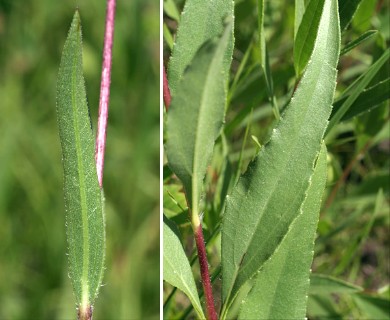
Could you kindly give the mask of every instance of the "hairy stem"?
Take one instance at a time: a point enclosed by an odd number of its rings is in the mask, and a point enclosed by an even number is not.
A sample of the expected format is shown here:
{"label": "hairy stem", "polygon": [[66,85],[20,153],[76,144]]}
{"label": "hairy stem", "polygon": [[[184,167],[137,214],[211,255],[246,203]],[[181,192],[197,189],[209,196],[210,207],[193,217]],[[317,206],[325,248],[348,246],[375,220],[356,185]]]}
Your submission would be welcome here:
{"label": "hairy stem", "polygon": [[205,245],[202,227],[200,223],[198,226],[193,226],[197,249],[198,253],[198,257],[200,266],[201,278],[205,296],[206,304],[208,319],[211,320],[217,320],[217,314],[215,310],[214,301],[208,267],[208,263]]}
{"label": "hairy stem", "polygon": [[171,102],[171,96],[166,73],[165,66],[163,66],[163,97],[166,110],[167,111],[168,111],[169,106]]}
{"label": "hairy stem", "polygon": [[92,319],[93,314],[93,310],[92,306],[88,306],[84,309],[79,308],[78,311],[78,320],[92,320],[93,318]]}
{"label": "hairy stem", "polygon": [[112,65],[112,50],[114,30],[114,24],[116,0],[107,0],[107,5],[106,20],[104,42],[103,56],[102,71],[100,92],[99,109],[98,125],[96,142],[95,157],[99,184],[102,188],[103,182],[104,155],[106,140],[106,133],[108,114],[108,110],[110,90],[111,73]]}

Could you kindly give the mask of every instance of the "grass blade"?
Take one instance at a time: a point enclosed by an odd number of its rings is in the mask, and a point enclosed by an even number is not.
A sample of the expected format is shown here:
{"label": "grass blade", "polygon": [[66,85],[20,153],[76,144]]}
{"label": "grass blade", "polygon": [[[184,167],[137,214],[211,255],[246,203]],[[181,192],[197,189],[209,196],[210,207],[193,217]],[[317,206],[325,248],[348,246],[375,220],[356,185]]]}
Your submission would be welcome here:
{"label": "grass blade", "polygon": [[259,32],[260,52],[260,63],[264,74],[265,80],[267,87],[267,91],[270,103],[271,103],[275,117],[279,122],[280,114],[275,95],[274,94],[274,87],[273,82],[269,60],[268,53],[266,46],[265,38],[264,21],[264,13],[265,5],[264,0],[258,0],[258,28]]}
{"label": "grass blade", "polygon": [[356,39],[352,41],[345,45],[345,47],[341,49],[340,54],[340,56],[345,54],[347,53],[365,41],[369,39],[377,33],[377,30],[370,30],[364,33]]}
{"label": "grass blade", "polygon": [[262,148],[256,159],[252,162],[228,199],[222,226],[222,259],[223,285],[222,295],[225,312],[244,283],[253,277],[278,247],[298,213],[306,194],[313,168],[329,118],[336,82],[337,66],[339,54],[340,38],[337,4],[336,0],[326,0],[313,53],[304,75],[284,115],[272,135],[269,143]]}
{"label": "grass blade", "polygon": [[67,240],[70,275],[80,314],[88,313],[97,294],[102,281],[104,257],[105,237],[102,198],[102,192],[98,184],[94,153],[95,146],[88,109],[82,67],[82,43],[80,15],[76,10],[64,48],[59,71],[57,87],[57,112],[63,158]]}
{"label": "grass blade", "polygon": [[[358,115],[368,112],[379,106],[383,102],[384,102],[390,98],[390,78],[388,78],[371,87],[361,92],[361,93],[352,104],[342,117],[341,121],[347,120]],[[343,105],[349,96],[344,97],[344,98],[337,100],[334,104],[331,117],[332,118],[338,111]]]}
{"label": "grass blade", "polygon": [[318,274],[312,274],[310,278],[310,288],[309,293],[312,295],[316,294],[320,294],[324,295],[334,293],[345,293],[349,294],[358,292],[363,291],[363,288],[334,277],[328,275]]}
{"label": "grass blade", "polygon": [[344,91],[342,98],[349,94],[348,98],[345,101],[340,107],[331,119],[329,125],[327,129],[326,136],[332,129],[343,117],[358,97],[369,84],[374,77],[379,71],[383,65],[387,62],[390,57],[390,49],[387,49],[378,60],[369,67],[367,71],[362,74],[359,78]]}
{"label": "grass blade", "polygon": [[306,315],[306,306],[309,284],[310,270],[313,258],[314,240],[318,221],[322,195],[325,189],[327,168],[327,153],[324,143],[311,179],[311,184],[307,192],[307,196],[301,209],[301,213],[292,225],[290,230],[278,249],[268,261],[256,278],[256,282],[241,309],[239,319],[303,319]]}

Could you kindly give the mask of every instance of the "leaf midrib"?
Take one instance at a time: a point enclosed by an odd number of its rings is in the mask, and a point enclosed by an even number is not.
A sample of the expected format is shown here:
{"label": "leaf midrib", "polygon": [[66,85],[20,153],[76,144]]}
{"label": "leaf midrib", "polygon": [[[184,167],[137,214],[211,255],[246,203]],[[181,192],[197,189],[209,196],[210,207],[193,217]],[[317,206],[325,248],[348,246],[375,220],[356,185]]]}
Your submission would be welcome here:
{"label": "leaf midrib", "polygon": [[[89,262],[89,245],[88,240],[89,236],[88,221],[88,211],[86,191],[86,186],[84,168],[82,158],[82,154],[83,152],[80,139],[79,118],[77,114],[78,107],[77,104],[77,99],[75,95],[77,91],[77,54],[75,54],[73,59],[72,74],[72,109],[74,130],[76,146],[77,161],[80,196],[80,201],[82,218],[83,240],[83,263],[81,283],[81,303],[84,305],[89,302],[88,274]],[[80,35],[77,31],[76,40],[77,44],[80,40]]]}
{"label": "leaf midrib", "polygon": [[218,58],[219,44],[214,50],[213,57],[209,64],[206,77],[205,86],[204,84],[205,89],[201,95],[199,111],[197,119],[195,139],[195,149],[194,147],[195,152],[194,154],[192,184],[192,214],[199,215],[198,208],[198,195],[197,186],[198,172],[197,167],[198,163],[197,159],[199,158],[195,155],[199,155],[200,142],[199,144],[200,139],[199,136],[201,132],[200,127],[202,122],[201,119],[203,119],[203,112],[208,109],[206,108],[207,104],[207,98],[210,86],[209,87],[210,78],[212,78],[212,72],[214,69],[214,61]]}

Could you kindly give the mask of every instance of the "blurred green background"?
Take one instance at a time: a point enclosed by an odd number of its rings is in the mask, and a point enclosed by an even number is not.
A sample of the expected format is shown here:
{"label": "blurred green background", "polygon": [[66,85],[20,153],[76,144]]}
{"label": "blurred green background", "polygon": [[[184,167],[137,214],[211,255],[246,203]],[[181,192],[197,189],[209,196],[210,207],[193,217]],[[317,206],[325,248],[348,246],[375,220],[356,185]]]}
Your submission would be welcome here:
{"label": "blurred green background", "polygon": [[[101,65],[106,5],[105,1],[58,1],[40,0],[32,1],[0,0],[0,257],[0,319],[76,319],[75,304],[67,271],[64,207],[62,186],[63,178],[55,104],[56,80],[62,50],[75,8],[79,7],[82,21],[83,37],[84,69],[90,110],[95,130],[97,121]],[[104,178],[107,234],[106,269],[102,290],[96,302],[94,319],[158,319],[159,313],[159,70],[159,0],[117,1],[113,61],[112,82]]]}

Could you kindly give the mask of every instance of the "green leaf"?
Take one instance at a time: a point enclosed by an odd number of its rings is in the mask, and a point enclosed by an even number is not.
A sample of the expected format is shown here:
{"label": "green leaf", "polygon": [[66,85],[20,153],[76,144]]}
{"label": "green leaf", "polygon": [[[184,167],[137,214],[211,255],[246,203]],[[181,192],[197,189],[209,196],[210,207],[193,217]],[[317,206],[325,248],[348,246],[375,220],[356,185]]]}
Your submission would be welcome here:
{"label": "green leaf", "polygon": [[390,49],[387,49],[378,60],[374,63],[353,83],[345,90],[341,99],[349,95],[348,97],[332,117],[329,123],[328,127],[326,131],[326,136],[330,132],[335,125],[340,121],[358,97],[369,84],[374,77],[381,69],[385,62],[387,62],[390,56]]}
{"label": "green leaf", "polygon": [[255,275],[277,248],[287,233],[291,224],[298,215],[302,203],[305,198],[310,179],[330,113],[335,89],[340,40],[337,4],[335,0],[326,0],[312,57],[292,99],[267,145],[263,147],[255,160],[249,166],[247,171],[239,181],[232,194],[227,200],[227,207],[223,218],[222,235],[223,300],[225,311],[243,284]]}
{"label": "green leaf", "polygon": [[307,309],[308,319],[325,319],[340,320],[344,319],[338,310],[337,306],[334,302],[334,299],[330,296],[317,295],[313,295],[308,297]]}
{"label": "green leaf", "polygon": [[171,34],[169,29],[165,23],[163,25],[163,33],[164,39],[168,46],[171,51],[173,47],[173,38]]}
{"label": "green leaf", "polygon": [[[187,0],[184,7],[176,36],[176,41],[173,49],[172,56],[169,63],[168,74],[168,79],[172,97],[174,97],[178,91],[177,86],[186,68],[194,58],[195,54],[205,42],[218,36],[224,31],[223,23],[227,17],[233,20],[233,15],[234,5],[232,0],[216,0],[212,1],[206,0]],[[233,48],[233,29],[231,29],[227,47],[224,54],[222,71],[226,78],[229,73]]]}
{"label": "green leaf", "polygon": [[371,19],[376,15],[375,12],[378,1],[376,0],[361,0],[359,6],[356,11],[352,21],[353,28],[359,32],[363,32],[371,27]]}
{"label": "green leaf", "polygon": [[378,297],[365,294],[360,294],[352,296],[356,303],[361,310],[364,315],[366,319],[389,319],[390,309],[390,300]]}
{"label": "green leaf", "polygon": [[340,56],[345,54],[352,50],[352,49],[356,47],[365,41],[369,39],[377,33],[377,30],[368,30],[368,31],[364,33],[356,39],[352,41],[345,45],[345,46],[340,52]]}
{"label": "green leaf", "polygon": [[177,22],[181,21],[180,20],[180,14],[178,9],[177,8],[175,1],[171,0],[164,0],[163,4],[164,10],[165,13],[170,17]]}
{"label": "green leaf", "polygon": [[63,158],[67,240],[70,276],[77,302],[83,308],[90,306],[97,295],[102,281],[105,245],[105,239],[102,192],[99,188],[94,156],[95,146],[88,109],[82,67],[82,41],[80,17],[78,11],[76,11],[65,43],[59,71],[57,86],[57,112]]}
{"label": "green leaf", "polygon": [[306,198],[302,206],[300,214],[291,226],[290,230],[278,249],[264,266],[257,276],[255,284],[242,306],[239,319],[303,319],[306,315],[306,305],[309,286],[309,280],[310,272],[313,256],[314,240],[318,221],[322,195],[325,189],[327,168],[327,154],[325,145],[323,144],[311,181]]}
{"label": "green leaf", "polygon": [[[361,93],[356,99],[345,113],[341,119],[341,121],[344,121],[367,112],[371,111],[390,98],[390,78],[385,79],[387,80],[382,81],[367,89],[361,92]],[[345,102],[349,96],[343,98],[336,101],[333,108],[331,118],[335,115]]]}
{"label": "green leaf", "polygon": [[196,312],[199,319],[205,319],[205,317],[201,306],[192,272],[190,265],[178,236],[179,233],[175,225],[167,219],[164,214],[163,237],[163,276],[164,280],[171,284],[172,286],[176,287],[185,293],[190,300]]}
{"label": "green leaf", "polygon": [[363,291],[363,288],[334,277],[328,275],[318,274],[312,274],[310,278],[310,290],[309,292],[311,295],[316,294],[321,294],[342,293],[346,293],[348,294],[356,292]]}
{"label": "green leaf", "polygon": [[339,6],[340,26],[341,31],[343,31],[347,28],[356,12],[362,0],[338,0]]}
{"label": "green leaf", "polygon": [[294,65],[297,77],[299,77],[305,68],[308,62],[313,50],[319,24],[325,0],[311,0],[308,5],[305,11],[300,24],[294,43]]}
{"label": "green leaf", "polygon": [[305,11],[305,1],[303,0],[295,0],[295,8],[294,27],[294,38],[295,40],[299,27],[299,26],[302,20],[303,15]]}
{"label": "green leaf", "polygon": [[224,115],[228,75],[225,69],[225,60],[227,51],[231,42],[231,32],[232,24],[228,23],[221,38],[209,41],[203,46],[199,50],[177,86],[177,94],[173,96],[167,119],[167,136],[166,151],[170,167],[183,183],[188,203],[193,216],[199,215],[198,208],[203,180],[205,176],[207,167],[212,155],[214,143],[220,132]]}

